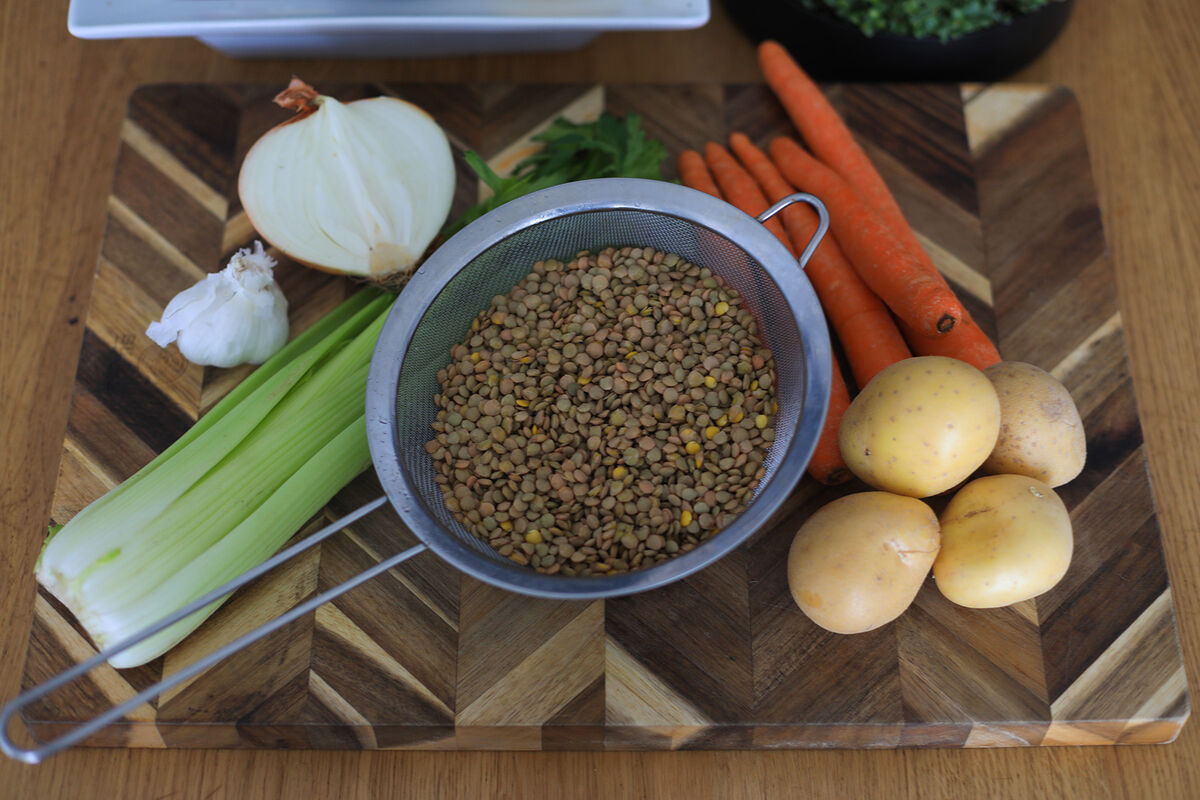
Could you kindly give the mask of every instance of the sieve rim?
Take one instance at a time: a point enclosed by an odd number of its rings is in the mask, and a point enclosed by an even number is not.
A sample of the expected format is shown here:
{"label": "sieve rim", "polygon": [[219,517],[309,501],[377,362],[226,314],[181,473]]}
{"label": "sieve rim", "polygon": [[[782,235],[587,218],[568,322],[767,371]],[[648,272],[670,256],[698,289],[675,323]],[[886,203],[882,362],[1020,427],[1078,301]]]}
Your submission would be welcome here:
{"label": "sieve rim", "polygon": [[[374,467],[390,502],[404,524],[434,553],[467,575],[513,592],[545,598],[587,600],[638,593],[672,583],[709,565],[738,548],[770,519],[803,475],[823,427],[829,399],[832,358],[825,318],[808,278],[794,258],[765,226],[721,199],[672,183],[640,179],[606,178],[570,183],[541,190],[510,201],[469,224],[435,251],[413,275],[384,323],[371,360],[365,400],[368,442]],[[532,569],[486,556],[464,544],[434,517],[400,463],[396,419],[398,382],[412,336],[431,304],[456,274],[497,243],[529,227],[565,216],[610,210],[633,210],[670,216],[707,229],[733,242],[757,262],[778,287],[802,333],[801,348],[806,362],[803,404],[787,446],[773,474],[753,500],[725,529],[690,551],[648,568],[606,577],[544,575]]]}

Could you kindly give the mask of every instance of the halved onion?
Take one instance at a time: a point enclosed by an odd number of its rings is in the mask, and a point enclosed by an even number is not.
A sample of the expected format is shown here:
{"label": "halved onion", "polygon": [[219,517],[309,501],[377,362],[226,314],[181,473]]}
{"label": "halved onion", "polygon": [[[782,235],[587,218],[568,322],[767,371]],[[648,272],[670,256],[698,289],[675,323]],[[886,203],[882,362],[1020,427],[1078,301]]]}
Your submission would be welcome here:
{"label": "halved onion", "polygon": [[443,130],[426,112],[411,103],[392,97],[374,97],[344,104],[295,79],[274,101],[299,112],[297,117],[272,129],[255,143],[244,160],[239,177],[239,195],[244,209],[259,234],[294,260],[319,269],[387,282],[407,276],[437,235],[449,212],[456,180],[450,146]]}

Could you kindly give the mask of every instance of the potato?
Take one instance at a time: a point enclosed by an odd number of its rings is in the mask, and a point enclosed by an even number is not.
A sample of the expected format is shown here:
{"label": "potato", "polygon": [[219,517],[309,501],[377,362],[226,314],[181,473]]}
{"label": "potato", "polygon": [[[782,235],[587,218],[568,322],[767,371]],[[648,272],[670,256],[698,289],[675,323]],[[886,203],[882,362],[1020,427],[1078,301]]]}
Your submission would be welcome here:
{"label": "potato", "polygon": [[894,620],[912,603],[938,552],[940,538],[936,514],[921,500],[882,492],[863,492],[836,499],[815,512],[797,531],[788,556],[788,584],[795,602],[812,621],[831,632],[850,634],[868,631]]}
{"label": "potato", "polygon": [[1066,388],[1051,375],[1034,365],[1020,362],[1000,362],[983,371],[996,389],[1001,409],[1000,433],[994,449],[982,467],[988,474],[1018,474],[1035,478],[1052,487],[1063,485],[1079,475],[1086,461],[1086,439],[1079,412]]}
{"label": "potato", "polygon": [[1032,598],[1051,589],[1066,573],[1072,557],[1073,537],[1069,515],[1062,501],[1050,487],[1037,479],[1016,475],[999,475],[979,478],[967,484],[953,497],[941,516],[942,547],[932,569],[938,588],[946,598],[960,605],[975,608],[1001,607]]}
{"label": "potato", "polygon": [[1000,406],[993,385],[979,369],[956,359],[934,356],[905,359],[883,370],[864,387],[845,412],[839,431],[839,446],[849,469],[865,482],[878,489],[915,497],[927,497],[955,487],[973,473],[993,450],[1000,427]]}

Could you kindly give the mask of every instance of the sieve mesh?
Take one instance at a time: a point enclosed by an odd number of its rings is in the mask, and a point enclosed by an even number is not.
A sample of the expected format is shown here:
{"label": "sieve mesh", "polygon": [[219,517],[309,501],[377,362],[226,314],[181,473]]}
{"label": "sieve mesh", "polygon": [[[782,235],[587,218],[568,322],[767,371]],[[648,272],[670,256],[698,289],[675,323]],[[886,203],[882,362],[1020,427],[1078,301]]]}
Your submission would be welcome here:
{"label": "sieve mesh", "polygon": [[[717,274],[744,297],[744,307],[757,318],[760,337],[775,357],[778,410],[775,421],[776,437],[764,463],[766,475],[757,488],[756,497],[774,476],[791,441],[804,404],[806,367],[801,331],[783,293],[764,268],[739,245],[705,225],[667,213],[643,209],[617,208],[568,213],[540,220],[500,240],[478,254],[449,279],[420,318],[407,345],[396,386],[395,407],[396,457],[422,504],[439,523],[475,551],[507,564],[511,563],[458,522],[444,504],[433,461],[423,447],[432,437],[437,411],[433,396],[440,390],[436,373],[449,363],[451,347],[465,340],[474,317],[489,307],[495,296],[505,294],[527,275],[536,261],[552,258],[569,261],[581,250],[595,251],[608,246],[646,246],[676,254]],[[794,260],[783,268],[798,270]]]}

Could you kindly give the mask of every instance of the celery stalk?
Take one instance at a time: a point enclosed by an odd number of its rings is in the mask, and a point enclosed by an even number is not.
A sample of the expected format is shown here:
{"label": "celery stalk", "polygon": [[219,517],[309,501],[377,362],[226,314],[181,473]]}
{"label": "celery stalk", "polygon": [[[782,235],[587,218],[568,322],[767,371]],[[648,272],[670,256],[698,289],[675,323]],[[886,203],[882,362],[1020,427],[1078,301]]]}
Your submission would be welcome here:
{"label": "celery stalk", "polygon": [[[327,335],[304,348],[288,353],[286,348],[267,361],[269,376],[234,404],[212,410],[221,414],[216,421],[203,427],[200,433],[184,442],[181,448],[174,445],[129,479],[82,510],[60,530],[43,551],[41,561],[45,559],[56,539],[72,528],[123,530],[133,535],[150,523],[202,477],[226,457],[308,373],[313,367],[349,336],[360,332],[391,300],[381,295]],[[70,548],[55,550],[61,574],[79,579],[87,567],[114,550],[114,537],[119,547],[119,534],[107,536],[76,536]],[[282,356],[292,357],[281,366],[271,363]]]}
{"label": "celery stalk", "polygon": [[[228,581],[274,554],[305,522],[318,512],[346,482],[369,466],[370,458],[366,437],[364,416],[360,414],[358,418],[332,439],[311,459],[306,462],[241,523],[186,566],[187,574],[205,576],[204,584],[179,580],[164,581],[122,609],[120,615],[111,618],[105,636],[109,643],[121,640],[165,616],[162,610],[180,608],[216,586]],[[216,602],[111,659],[112,666],[122,668],[142,664],[165,652],[185,637],[218,608],[220,603]]]}
{"label": "celery stalk", "polygon": [[[357,294],[267,361],[206,415],[181,439],[128,480],[83,510],[47,540],[37,566],[37,578],[76,615],[100,647],[121,639],[266,559],[369,462],[363,414],[364,390],[372,352],[393,297],[368,291]],[[189,633],[220,604],[216,602],[111,661],[115,667],[135,666],[156,657]]]}
{"label": "celery stalk", "polygon": [[198,436],[224,417],[228,412],[265,383],[269,379],[304,353],[323,341],[380,296],[379,292],[367,288],[352,295],[290,342],[266,362],[258,367],[229,392],[174,443],[123,483],[127,490],[130,485],[155,469]]}

